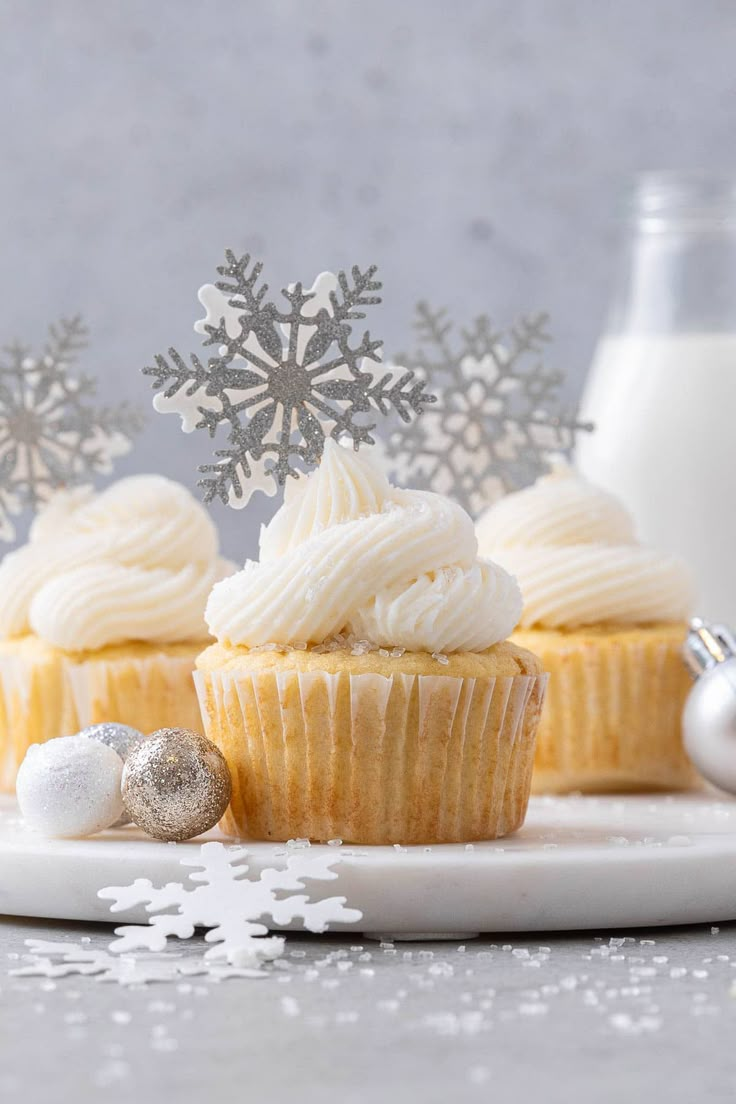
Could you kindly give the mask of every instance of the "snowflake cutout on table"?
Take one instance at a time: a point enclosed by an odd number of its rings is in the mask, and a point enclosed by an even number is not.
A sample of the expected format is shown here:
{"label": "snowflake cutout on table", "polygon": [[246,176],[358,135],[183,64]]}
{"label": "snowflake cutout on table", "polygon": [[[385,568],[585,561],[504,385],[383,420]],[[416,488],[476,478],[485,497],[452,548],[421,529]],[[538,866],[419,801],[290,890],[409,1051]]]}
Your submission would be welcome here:
{"label": "snowflake cutout on table", "polygon": [[24,942],[30,952],[23,956],[24,964],[11,970],[8,975],[16,977],[43,977],[52,979],[73,976],[89,976],[100,982],[113,982],[125,986],[137,986],[158,982],[179,982],[185,978],[200,977],[217,982],[234,978],[262,978],[270,975],[262,969],[231,966],[225,963],[213,963],[200,956],[183,957],[172,954],[159,955],[148,953],[142,956],[112,953],[83,944],[29,939]]}
{"label": "snowflake cutout on table", "polygon": [[364,367],[367,362],[381,363],[381,341],[372,340],[367,330],[360,340],[352,340],[353,323],[365,317],[365,309],[380,302],[375,265],[362,271],[355,265],[350,275],[322,273],[308,291],[299,282],[281,291],[288,305],[284,310],[265,297],[269,285],[260,283],[261,263],[252,264],[249,253],[239,259],[228,249],[225,263],[216,270],[223,279],[200,290],[199,297],[208,314],[194,328],[205,336],[204,346],[217,346],[218,354],[204,362],[191,353],[188,364],[173,347],[143,371],[154,378],[156,411],[179,413],[185,433],[205,427],[213,438],[222,426],[227,432],[228,447],[216,450],[217,462],[200,466],[206,502],[216,497],[235,508],[244,507],[257,489],[271,496],[302,468],[319,462],[326,437],[350,439],[354,448],[374,443],[367,417],[373,411],[385,416],[394,411],[406,424],[434,399],[413,372],[398,368],[375,375]]}
{"label": "snowflake cutout on table", "polygon": [[578,421],[576,409],[564,406],[560,397],[563,374],[545,369],[538,356],[550,338],[547,329],[548,316],[524,317],[506,334],[495,332],[487,316],[479,316],[470,327],[461,329],[457,340],[445,310],[435,310],[420,301],[415,324],[420,344],[415,354],[397,358],[420,377],[430,376],[439,402],[417,422],[388,436],[387,453],[398,479],[451,496],[474,515],[503,494],[528,484],[550,468],[556,456],[570,456],[577,431],[593,429],[592,425]]}
{"label": "snowflake cutout on table", "polygon": [[70,370],[86,344],[87,332],[78,316],[49,327],[47,342],[40,356],[34,356],[27,347],[15,343],[0,352],[0,540],[11,541],[16,534],[12,518],[27,508],[37,509],[58,489],[85,483],[97,474],[111,472],[113,459],[127,452],[131,446],[131,439],[142,427],[141,414],[125,402],[113,407],[93,405],[97,383],[86,375],[73,376]]}
{"label": "snowflake cutout on table", "polygon": [[153,915],[147,925],[127,925],[116,929],[117,940],[110,945],[115,953],[128,953],[140,948],[162,952],[171,936],[188,940],[198,926],[208,929],[204,940],[218,945],[206,951],[205,959],[225,960],[234,967],[251,967],[278,957],[283,953],[283,937],[270,937],[262,918],[269,916],[275,925],[284,926],[299,917],[310,932],[325,932],[331,923],[352,923],[362,919],[359,910],[345,907],[345,897],[330,897],[310,903],[308,895],[293,892],[303,889],[305,881],[329,881],[339,877],[332,869],[341,859],[333,855],[295,855],[288,858],[283,869],[265,868],[257,878],[248,879],[247,848],[211,842],[201,845],[199,857],[181,859],[181,866],[198,868],[199,872],[187,875],[189,882],[202,883],[191,889],[181,883],[169,883],[161,888],[154,887],[149,879],[137,879],[131,886],[100,889],[99,897],[113,902],[110,912],[118,912],[142,905]]}

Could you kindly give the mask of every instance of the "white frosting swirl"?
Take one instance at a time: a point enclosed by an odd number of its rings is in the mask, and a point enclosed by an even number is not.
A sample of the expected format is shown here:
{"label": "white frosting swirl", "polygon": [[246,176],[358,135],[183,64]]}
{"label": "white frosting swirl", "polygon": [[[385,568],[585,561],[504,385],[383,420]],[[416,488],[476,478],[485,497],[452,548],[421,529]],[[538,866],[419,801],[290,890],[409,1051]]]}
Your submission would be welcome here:
{"label": "white frosting swirl", "polygon": [[522,601],[515,581],[497,565],[477,560],[477,543],[471,518],[458,506],[438,494],[394,489],[375,462],[328,440],[319,469],[305,479],[290,485],[285,503],[261,534],[259,562],[248,561],[244,570],[214,586],[205,615],[211,631],[221,642],[252,647],[268,643],[318,643],[346,631],[381,646],[436,652],[482,650],[507,637],[518,619]]}
{"label": "white frosting swirl", "polygon": [[629,625],[686,619],[694,598],[691,574],[681,561],[636,544],[631,517],[613,496],[581,479],[568,466],[563,466],[525,490],[510,494],[488,509],[478,521],[477,530],[481,552],[491,555],[517,576],[525,603],[520,622],[521,627],[573,628],[602,623]]}
{"label": "white frosting swirl", "polygon": [[54,646],[70,650],[85,650],[128,641],[169,642],[206,638],[203,612],[210,588],[228,569],[219,558],[217,532],[207,513],[184,487],[161,476],[145,475],[123,479],[95,497],[89,490],[59,493],[31,526],[29,544],[7,555],[0,565],[0,637],[10,637],[31,631]]}

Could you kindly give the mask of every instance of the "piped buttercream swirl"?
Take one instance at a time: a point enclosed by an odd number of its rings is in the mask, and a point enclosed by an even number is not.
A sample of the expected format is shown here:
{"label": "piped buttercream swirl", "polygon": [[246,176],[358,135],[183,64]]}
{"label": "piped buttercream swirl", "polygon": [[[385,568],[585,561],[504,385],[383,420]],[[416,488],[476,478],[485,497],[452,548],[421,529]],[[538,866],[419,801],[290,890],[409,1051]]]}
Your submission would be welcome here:
{"label": "piped buttercream swirl", "polygon": [[221,642],[252,647],[268,644],[321,643],[344,631],[381,646],[433,652],[482,650],[507,637],[518,619],[522,601],[515,581],[497,565],[478,560],[473,522],[461,507],[434,493],[394,489],[377,463],[328,440],[320,467],[306,479],[290,485],[284,504],[261,534],[259,562],[249,561],[244,570],[215,585],[205,613],[210,630]]}
{"label": "piped buttercream swirl", "polygon": [[602,623],[628,625],[681,620],[689,616],[693,601],[693,583],[686,565],[678,559],[637,544],[631,519],[617,499],[579,477],[571,468],[560,464],[555,471],[524,490],[510,494],[485,511],[476,525],[481,552],[494,557],[518,578],[524,600],[521,627],[573,628]]}
{"label": "piped buttercream swirl", "polygon": [[52,645],[68,650],[85,650],[128,641],[167,642],[207,638],[203,609],[213,584],[232,568],[219,558],[217,532],[206,511],[183,486],[155,474],[122,479],[97,496],[88,491],[60,492],[33,523],[28,544],[6,556],[0,565],[0,636],[7,638],[32,631]]}

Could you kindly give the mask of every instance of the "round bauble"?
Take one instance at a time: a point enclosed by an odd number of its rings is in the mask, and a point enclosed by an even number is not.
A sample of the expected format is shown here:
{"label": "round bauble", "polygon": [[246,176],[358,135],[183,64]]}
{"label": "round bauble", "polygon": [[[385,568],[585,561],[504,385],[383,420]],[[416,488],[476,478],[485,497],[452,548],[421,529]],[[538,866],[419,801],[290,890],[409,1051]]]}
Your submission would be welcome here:
{"label": "round bauble", "polygon": [[712,784],[732,794],[736,794],[736,659],[728,659],[703,674],[694,685],[686,703],[683,715],[683,738],[686,751],[698,771]]}
{"label": "round bauble", "polygon": [[123,770],[122,791],[126,811],[135,823],[152,837],[167,841],[183,841],[197,836],[213,827],[223,815],[231,798],[231,777],[226,761],[218,748],[203,736],[186,729],[168,728],[156,731],[129,754]]}
{"label": "round bauble", "polygon": [[[91,725],[82,730],[79,734],[101,742],[112,748],[120,757],[124,763],[130,752],[145,740],[144,734],[130,726],[114,722],[103,722]],[[112,827],[120,827],[130,823],[130,816],[125,812]]]}
{"label": "round bauble", "polygon": [[25,822],[31,829],[51,838],[84,837],[112,826],[122,814],[121,782],[123,767],[122,759],[110,746],[82,735],[75,735],[58,738],[30,747],[19,769],[16,785],[18,803]]}
{"label": "round bauble", "polygon": [[144,741],[145,737],[143,733],[130,726],[114,722],[104,722],[91,725],[81,730],[79,734],[99,741],[114,749],[124,762],[132,750]]}

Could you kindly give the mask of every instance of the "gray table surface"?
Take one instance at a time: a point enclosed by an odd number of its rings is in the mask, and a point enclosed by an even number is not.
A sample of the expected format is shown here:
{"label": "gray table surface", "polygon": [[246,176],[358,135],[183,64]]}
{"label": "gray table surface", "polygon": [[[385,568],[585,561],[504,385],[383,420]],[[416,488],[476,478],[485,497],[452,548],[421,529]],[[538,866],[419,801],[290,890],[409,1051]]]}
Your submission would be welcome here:
{"label": "gray table surface", "polygon": [[[736,1094],[736,925],[519,937],[490,937],[458,943],[378,943],[350,937],[289,937],[284,961],[266,979],[215,981],[198,978],[131,989],[78,976],[54,979],[10,976],[31,937],[106,945],[111,931],[105,926],[4,919],[0,924],[0,1101],[121,1102],[227,1100],[316,1102],[449,1101],[639,1102],[663,1096],[669,1104],[735,1100]],[[187,953],[202,954],[199,938],[180,946]]]}

